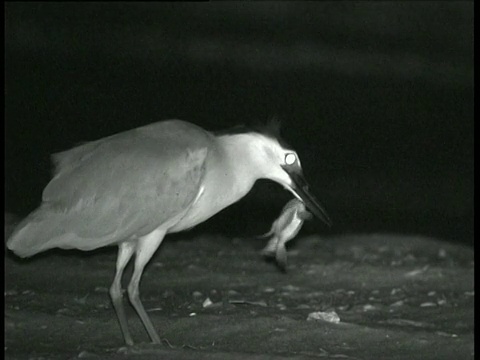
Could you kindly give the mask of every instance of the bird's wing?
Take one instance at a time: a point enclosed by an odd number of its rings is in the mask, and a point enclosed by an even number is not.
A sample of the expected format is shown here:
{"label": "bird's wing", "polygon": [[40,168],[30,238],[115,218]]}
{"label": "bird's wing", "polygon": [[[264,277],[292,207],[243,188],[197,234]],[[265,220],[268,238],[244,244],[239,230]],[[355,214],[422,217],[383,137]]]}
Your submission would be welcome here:
{"label": "bird's wing", "polygon": [[[213,146],[213,135],[206,131],[192,124],[177,120],[173,120],[149,125],[81,146],[53,156],[56,166],[55,175],[43,192],[43,203],[30,222],[42,223],[46,226],[56,228],[56,235],[73,234],[71,238],[92,240],[102,238],[109,242],[127,239],[133,235],[140,236],[147,234],[166,221],[186,210],[197,196],[205,170],[205,161],[210,146]],[[55,244],[61,247],[79,247],[78,244]],[[83,248],[90,248],[100,247],[93,244],[84,244]],[[38,237],[38,241],[49,241]]]}

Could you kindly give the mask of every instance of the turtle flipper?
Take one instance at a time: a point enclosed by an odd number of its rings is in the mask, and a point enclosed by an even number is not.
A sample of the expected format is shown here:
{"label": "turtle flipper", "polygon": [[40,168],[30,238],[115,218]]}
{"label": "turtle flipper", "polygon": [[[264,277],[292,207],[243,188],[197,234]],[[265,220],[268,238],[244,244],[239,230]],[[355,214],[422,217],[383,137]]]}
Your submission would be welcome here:
{"label": "turtle flipper", "polygon": [[313,217],[313,215],[309,212],[306,210],[302,211],[298,211],[297,215],[299,219],[303,220],[303,221],[312,219]]}
{"label": "turtle flipper", "polygon": [[278,245],[278,241],[279,241],[278,237],[275,236],[271,238],[265,247],[261,252],[263,256],[268,257],[275,257]]}

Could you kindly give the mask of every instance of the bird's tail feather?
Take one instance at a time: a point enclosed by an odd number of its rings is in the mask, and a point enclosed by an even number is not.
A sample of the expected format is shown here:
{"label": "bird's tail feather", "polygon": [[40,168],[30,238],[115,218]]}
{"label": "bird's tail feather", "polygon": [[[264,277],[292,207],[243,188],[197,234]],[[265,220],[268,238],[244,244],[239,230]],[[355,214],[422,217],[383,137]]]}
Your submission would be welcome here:
{"label": "bird's tail feather", "polygon": [[116,231],[111,229],[100,226],[104,222],[100,221],[98,227],[92,226],[92,216],[85,217],[81,217],[76,213],[65,212],[59,209],[55,209],[47,204],[42,204],[39,208],[26,217],[27,218],[20,222],[7,242],[7,247],[20,257],[29,257],[38,253],[57,247],[63,249],[77,249],[85,251],[90,251],[105,246],[114,244],[118,241]]}
{"label": "bird's tail feather", "polygon": [[7,247],[20,257],[28,257],[51,248],[55,246],[50,246],[51,239],[58,237],[57,229],[58,215],[56,214],[47,214],[42,207],[40,207],[29,215],[22,221],[17,226],[7,242]]}
{"label": "bird's tail feather", "polygon": [[26,217],[16,228],[7,242],[7,247],[20,257],[29,257],[38,253],[57,247],[64,249],[71,249],[75,248],[83,250],[91,250],[108,244],[111,240],[111,236],[100,236],[93,241],[90,237],[83,238],[67,230],[72,219],[70,214],[59,211],[54,211],[46,205],[43,205]]}

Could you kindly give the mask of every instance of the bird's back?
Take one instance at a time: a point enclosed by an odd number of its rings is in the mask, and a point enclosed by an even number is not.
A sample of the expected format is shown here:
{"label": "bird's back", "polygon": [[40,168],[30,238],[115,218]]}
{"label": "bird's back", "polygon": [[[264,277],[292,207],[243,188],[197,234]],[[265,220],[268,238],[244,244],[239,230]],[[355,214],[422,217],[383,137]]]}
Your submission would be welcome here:
{"label": "bird's back", "polygon": [[185,210],[196,196],[203,176],[205,159],[213,137],[210,133],[192,124],[177,119],[152,124],[92,142],[55,155],[53,159],[56,167],[54,176],[43,192],[42,204],[23,221],[18,226],[6,246],[23,257],[54,247],[90,250],[123,241],[132,237],[146,235],[163,223]]}

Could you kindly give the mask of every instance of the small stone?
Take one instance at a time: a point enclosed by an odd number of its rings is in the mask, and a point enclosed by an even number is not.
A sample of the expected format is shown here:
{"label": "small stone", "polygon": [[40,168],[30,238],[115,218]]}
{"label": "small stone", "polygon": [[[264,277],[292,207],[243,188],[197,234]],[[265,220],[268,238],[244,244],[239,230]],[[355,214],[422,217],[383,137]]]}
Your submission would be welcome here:
{"label": "small stone", "polygon": [[376,307],[370,304],[367,304],[363,306],[363,311],[369,311],[376,310]]}
{"label": "small stone", "polygon": [[206,308],[212,306],[213,302],[210,300],[211,299],[207,297],[203,302],[202,306],[204,307],[202,308]]}
{"label": "small stone", "polygon": [[96,288],[95,286],[94,292],[99,293],[108,293],[109,291],[110,290],[106,287],[101,286],[97,286]]}
{"label": "small stone", "polygon": [[436,303],[440,306],[443,306],[447,304],[447,301],[444,299],[440,299],[436,301],[438,302]]}
{"label": "small stone", "polygon": [[97,358],[99,357],[95,354],[84,350],[85,351],[80,352],[77,357],[80,358]]}
{"label": "small stone", "polygon": [[197,315],[195,312],[193,312],[188,315],[191,317],[193,317]]}
{"label": "small stone", "polygon": [[290,291],[294,292],[295,291],[299,291],[300,289],[300,287],[294,286],[290,284],[288,285],[287,285],[283,287],[282,286],[282,290],[286,291]]}
{"label": "small stone", "polygon": [[100,304],[96,305],[96,308],[101,309],[109,309],[110,307],[111,306],[107,303],[102,303],[104,304]]}
{"label": "small stone", "polygon": [[398,301],[391,304],[390,303],[390,307],[399,307],[404,305],[404,301],[402,300],[400,300]]}
{"label": "small stone", "polygon": [[115,351],[119,354],[128,354],[129,350],[129,347],[124,346],[117,349],[119,350]]}
{"label": "small stone", "polygon": [[436,307],[437,305],[436,303],[430,302],[426,302],[421,304],[420,303],[420,307]]}
{"label": "small stone", "polygon": [[263,300],[258,300],[260,301],[255,301],[249,302],[249,304],[254,305],[260,306],[263,307],[268,307],[268,304]]}
{"label": "small stone", "polygon": [[398,288],[394,288],[393,290],[392,288],[390,295],[393,296],[397,294],[398,293],[402,292],[402,289]]}
{"label": "small stone", "polygon": [[263,289],[263,292],[268,293],[273,293],[275,292],[275,288],[271,287],[267,287]]}
{"label": "small stone", "polygon": [[151,308],[145,311],[149,312],[163,311],[161,310],[163,310],[162,307],[154,307],[156,308]]}
{"label": "small stone", "polygon": [[340,319],[338,315],[335,311],[328,311],[326,312],[313,312],[309,314],[308,313],[307,321],[325,321],[330,323],[334,323],[336,324],[340,322]]}
{"label": "small stone", "polygon": [[436,295],[436,291],[431,291],[426,295],[431,296],[435,296]]}
{"label": "small stone", "polygon": [[427,271],[429,266],[427,265],[420,269],[416,269],[409,272],[405,273],[405,277],[414,277],[419,275],[422,274]]}
{"label": "small stone", "polygon": [[420,328],[427,328],[431,327],[431,325],[427,323],[405,319],[392,319],[381,322],[384,323],[392,324],[402,326],[412,326]]}
{"label": "small stone", "polygon": [[297,306],[296,309],[309,309],[312,307],[306,304],[301,304]]}
{"label": "small stone", "polygon": [[457,337],[457,335],[455,334],[451,334],[441,331],[437,331],[436,334],[440,336],[449,337]]}
{"label": "small stone", "polygon": [[192,294],[194,298],[200,298],[204,295],[199,291],[194,291]]}

